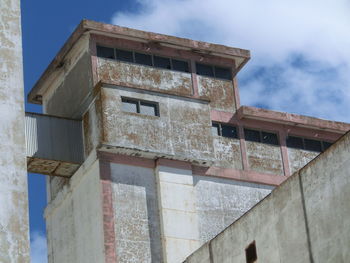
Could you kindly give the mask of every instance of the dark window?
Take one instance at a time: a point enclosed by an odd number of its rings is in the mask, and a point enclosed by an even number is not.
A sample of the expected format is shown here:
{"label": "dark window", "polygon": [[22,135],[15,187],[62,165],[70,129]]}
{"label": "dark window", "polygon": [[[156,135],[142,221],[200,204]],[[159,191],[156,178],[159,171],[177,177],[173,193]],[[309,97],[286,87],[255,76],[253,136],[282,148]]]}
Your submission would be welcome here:
{"label": "dark window", "polygon": [[196,63],[196,71],[198,75],[200,75],[214,77],[213,67],[212,66],[198,63]]}
{"label": "dark window", "polygon": [[122,98],[122,110],[128,112],[138,113],[139,111],[138,106],[139,108],[138,102],[137,100],[133,100],[124,98]]}
{"label": "dark window", "polygon": [[97,55],[98,57],[114,59],[114,50],[115,49],[106,47],[98,46],[97,46]]}
{"label": "dark window", "polygon": [[275,145],[279,145],[277,134],[265,132],[262,131],[261,133],[262,135],[262,143],[270,144]]}
{"label": "dark window", "polygon": [[146,115],[155,116],[159,116],[158,112],[158,108],[156,103],[145,102],[141,101],[140,104],[140,113]]}
{"label": "dark window", "polygon": [[315,151],[317,152],[321,152],[322,150],[321,142],[316,140],[308,139],[304,139],[305,150]]}
{"label": "dark window", "polygon": [[287,147],[312,151],[320,152],[324,151],[332,145],[332,143],[328,142],[315,140],[311,139],[304,138],[291,136],[288,136],[287,141]]}
{"label": "dark window", "polygon": [[144,65],[152,66],[152,59],[151,55],[144,54],[140,53],[136,53],[135,51],[135,63],[141,64]]}
{"label": "dark window", "polygon": [[244,128],[245,140],[249,141],[258,142],[262,141],[260,139],[260,132],[255,130],[245,129]]}
{"label": "dark window", "polygon": [[122,98],[122,110],[126,112],[139,113],[145,115],[155,116],[159,116],[159,114],[158,103],[154,102],[145,101],[134,99],[126,98]]}
{"label": "dark window", "polygon": [[245,251],[246,253],[246,262],[249,263],[253,263],[257,262],[257,253],[256,248],[255,241],[253,242],[247,247]]}
{"label": "dark window", "polygon": [[116,49],[116,59],[117,59],[121,61],[129,62],[133,62],[133,52],[129,51],[122,50]]}
{"label": "dark window", "polygon": [[232,80],[231,71],[231,69],[230,68],[226,68],[218,67],[215,66],[215,77],[218,78],[230,80]]}
{"label": "dark window", "polygon": [[188,62],[179,60],[172,59],[172,69],[175,70],[185,72],[189,72]]}
{"label": "dark window", "polygon": [[298,137],[290,136],[288,136],[286,143],[287,143],[287,147],[299,149],[304,149],[303,143],[303,139]]}
{"label": "dark window", "polygon": [[157,67],[167,69],[171,69],[170,59],[168,58],[161,57],[157,56],[154,56],[154,66]]}
{"label": "dark window", "polygon": [[237,131],[236,127],[225,125],[221,124],[221,135],[224,137],[234,138],[238,138]]}
{"label": "dark window", "polygon": [[217,123],[212,123],[212,130],[211,128],[212,134],[213,136],[217,136],[220,135],[220,125]]}
{"label": "dark window", "polygon": [[332,144],[332,143],[324,141],[322,142],[323,146],[323,149],[324,151],[328,149]]}
{"label": "dark window", "polygon": [[217,136],[221,136],[229,138],[238,138],[238,135],[236,127],[231,125],[227,125],[219,123],[212,123],[212,135]]}

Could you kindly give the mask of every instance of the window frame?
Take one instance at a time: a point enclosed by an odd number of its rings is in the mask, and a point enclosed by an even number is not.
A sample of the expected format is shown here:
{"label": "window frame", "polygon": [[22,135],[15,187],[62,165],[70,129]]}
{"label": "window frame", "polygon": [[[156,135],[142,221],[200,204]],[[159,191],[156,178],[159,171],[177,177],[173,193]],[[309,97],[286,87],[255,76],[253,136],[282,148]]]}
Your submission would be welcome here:
{"label": "window frame", "polygon": [[[214,126],[214,125],[218,125],[218,133],[219,134],[215,135],[212,133],[213,136],[217,136],[225,138],[234,139],[239,139],[239,130],[237,126],[235,125],[224,123],[216,122],[212,122],[212,124],[211,128],[215,127]],[[236,137],[235,135],[235,137],[223,136],[222,133],[222,126],[233,127],[235,130]]]}
{"label": "window frame", "polygon": [[[246,141],[254,142],[259,143],[275,146],[281,146],[279,137],[279,133],[278,132],[265,130],[258,129],[246,127],[243,127],[244,139]],[[276,135],[277,139],[277,144],[265,142],[263,141],[263,137],[262,133],[268,133]],[[259,141],[247,140],[246,137],[246,130],[248,130],[255,131],[259,133]]]}
{"label": "window frame", "polygon": [[[206,63],[201,63],[196,61],[195,63],[196,71],[195,71],[197,75],[206,77],[218,79],[222,80],[231,81],[233,80],[233,73],[232,68],[224,66],[208,64]],[[211,68],[213,75],[214,76],[203,75],[205,74],[199,74],[197,69],[197,65],[201,65],[206,66],[212,67]],[[218,77],[216,75],[216,68],[227,69],[229,70],[230,74],[230,78],[226,78]]]}
{"label": "window frame", "polygon": [[[96,44],[96,49],[99,47],[106,48],[110,48],[114,49],[114,58],[109,58],[101,57],[101,58],[113,60],[120,61],[124,63],[130,63],[147,67],[150,67],[158,69],[176,71],[176,72],[191,73],[190,60],[185,59],[181,58],[169,57],[161,55],[150,53],[149,53],[142,51],[133,50],[129,50],[122,48],[115,47],[111,47],[103,45]],[[170,61],[170,69],[161,67],[155,66],[154,60],[154,56],[160,57],[162,58],[169,59]],[[151,56],[151,65],[148,65],[136,62],[136,59],[135,54],[137,53]],[[133,53],[132,54],[132,61],[125,61],[117,58],[117,50],[129,52]],[[173,60],[184,62],[187,64],[187,70],[185,71],[174,69],[173,62]]]}
{"label": "window frame", "polygon": [[[121,108],[122,112],[127,113],[131,113],[143,115],[143,116],[160,117],[159,103],[157,102],[140,99],[127,97],[121,96],[121,103],[129,101],[131,102],[135,102],[136,104],[136,112],[131,112],[122,110],[122,105]],[[141,112],[141,107],[142,103],[148,104],[154,106],[155,111],[155,115],[145,114]]]}
{"label": "window frame", "polygon": [[[293,134],[288,134],[286,138],[286,144],[287,148],[297,149],[302,150],[314,152],[318,152],[321,153],[327,150],[333,143],[334,142],[331,142],[323,140],[318,140],[314,138],[305,137],[292,135]],[[305,144],[305,140],[311,140],[320,142],[321,146],[321,151],[312,150],[308,149],[306,149]],[[302,148],[298,147],[288,146],[288,138],[291,137],[297,138],[302,140]],[[327,147],[325,145],[325,143],[331,144]]]}

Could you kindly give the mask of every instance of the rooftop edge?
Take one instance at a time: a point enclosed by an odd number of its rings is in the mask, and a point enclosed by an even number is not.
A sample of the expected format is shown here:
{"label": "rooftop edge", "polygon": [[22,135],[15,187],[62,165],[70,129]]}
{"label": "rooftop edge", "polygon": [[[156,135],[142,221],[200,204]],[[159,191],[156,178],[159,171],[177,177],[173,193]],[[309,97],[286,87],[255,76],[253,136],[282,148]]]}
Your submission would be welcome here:
{"label": "rooftop edge", "polygon": [[170,45],[181,48],[187,48],[193,51],[206,54],[219,55],[244,58],[243,62],[238,67],[238,71],[250,58],[250,51],[248,50],[225,46],[223,45],[210,43],[172,36],[150,32],[99,22],[83,19],[56,55],[39,79],[27,95],[28,103],[42,104],[41,100],[36,97],[40,91],[42,85],[48,77],[51,74],[58,68],[59,68],[66,55],[81,36],[88,31],[95,34],[106,34],[118,37],[132,37],[132,38],[150,42],[156,42]]}

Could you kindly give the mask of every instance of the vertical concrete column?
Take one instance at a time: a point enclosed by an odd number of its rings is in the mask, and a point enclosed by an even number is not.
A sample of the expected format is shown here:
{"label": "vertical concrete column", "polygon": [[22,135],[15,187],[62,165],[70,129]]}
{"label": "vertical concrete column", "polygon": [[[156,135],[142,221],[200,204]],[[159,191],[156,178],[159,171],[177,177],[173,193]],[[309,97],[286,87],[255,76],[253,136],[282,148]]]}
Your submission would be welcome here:
{"label": "vertical concrete column", "polygon": [[156,170],[161,227],[161,235],[163,250],[164,263],[173,263],[182,262],[193,252],[200,246],[198,226],[198,218],[196,210],[196,205],[193,179],[191,165],[183,162],[164,160],[158,160]]}
{"label": "vertical concrete column", "polygon": [[29,261],[28,201],[27,190],[27,180],[24,126],[24,99],[22,57],[21,23],[20,18],[20,0],[0,0],[0,148],[1,152],[0,159],[0,262],[10,263],[15,262],[24,263]]}
{"label": "vertical concrete column", "polygon": [[281,130],[280,132],[279,130],[279,141],[281,149],[282,162],[283,164],[284,174],[285,176],[289,176],[291,175],[290,172],[288,151],[286,143],[287,137],[287,133],[285,130]]}
{"label": "vertical concrete column", "polygon": [[191,73],[192,85],[192,91],[194,96],[197,97],[199,96],[198,83],[197,75],[196,70],[196,65],[195,60],[191,59],[190,64]]}

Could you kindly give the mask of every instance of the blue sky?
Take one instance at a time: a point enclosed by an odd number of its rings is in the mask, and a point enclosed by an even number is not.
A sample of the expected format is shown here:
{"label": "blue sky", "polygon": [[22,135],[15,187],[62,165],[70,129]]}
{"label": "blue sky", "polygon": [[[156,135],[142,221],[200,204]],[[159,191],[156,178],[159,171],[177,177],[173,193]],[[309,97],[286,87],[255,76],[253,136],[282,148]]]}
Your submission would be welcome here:
{"label": "blue sky", "polygon": [[[252,59],[239,75],[241,102],[245,105],[265,107],[270,109],[308,115],[328,119],[350,122],[349,114],[350,110],[350,2],[346,0],[283,0],[247,0],[243,1],[231,0],[150,0],[122,1],[114,0],[96,1],[88,0],[65,1],[38,1],[22,1],[22,20],[25,92],[28,93],[57,52],[81,20],[85,18],[102,22],[117,24],[160,33],[169,34],[228,45],[252,50]],[[29,174],[30,222],[32,236],[33,262],[45,262],[42,258],[45,253],[43,209],[46,202],[44,176]],[[39,106],[26,104],[26,111],[42,112]]]}

